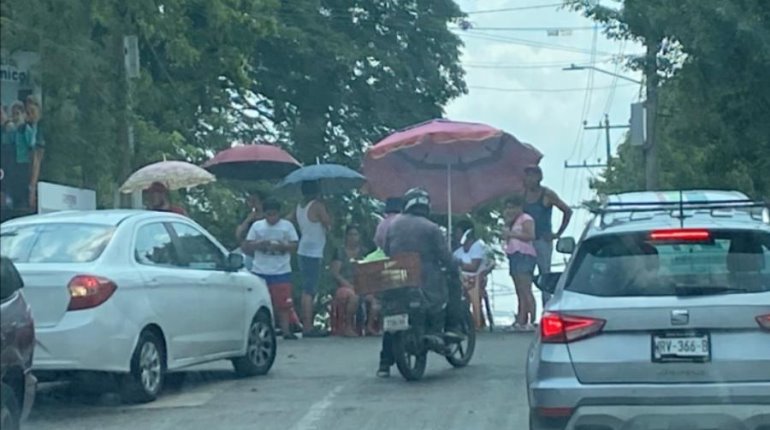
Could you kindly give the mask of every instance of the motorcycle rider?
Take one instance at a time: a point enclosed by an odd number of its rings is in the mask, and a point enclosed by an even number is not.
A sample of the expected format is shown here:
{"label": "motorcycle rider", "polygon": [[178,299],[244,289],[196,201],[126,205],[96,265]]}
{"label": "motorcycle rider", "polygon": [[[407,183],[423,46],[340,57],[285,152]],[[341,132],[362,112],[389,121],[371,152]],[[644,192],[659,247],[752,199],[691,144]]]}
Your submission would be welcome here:
{"label": "motorcycle rider", "polygon": [[[446,320],[445,316],[449,292],[445,270],[452,276],[458,277],[458,271],[444,235],[438,225],[429,220],[430,210],[430,197],[426,190],[414,188],[406,192],[403,198],[403,213],[394,218],[387,232],[383,251],[390,257],[404,253],[417,253],[420,257],[422,280],[421,285],[427,308],[426,332],[430,342],[444,342],[439,334],[443,331]],[[383,337],[383,341],[379,367],[377,375],[381,377],[387,377],[394,362],[392,347],[392,336],[386,332]],[[452,332],[452,336],[460,336]],[[445,331],[448,335],[450,330]]]}

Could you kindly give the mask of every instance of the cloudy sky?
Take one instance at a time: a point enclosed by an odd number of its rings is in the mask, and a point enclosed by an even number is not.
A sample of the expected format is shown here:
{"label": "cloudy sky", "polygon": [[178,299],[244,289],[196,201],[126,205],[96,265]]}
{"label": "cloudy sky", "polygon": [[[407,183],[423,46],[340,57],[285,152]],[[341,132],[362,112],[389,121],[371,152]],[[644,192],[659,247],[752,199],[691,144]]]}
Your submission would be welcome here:
{"label": "cloudy sky", "polygon": [[[630,103],[637,101],[640,93],[639,85],[598,72],[561,70],[571,64],[588,65],[593,64],[597,67],[639,80],[641,75],[618,66],[616,60],[619,56],[639,54],[644,51],[640,45],[609,40],[600,31],[594,31],[595,23],[572,11],[561,9],[559,0],[459,0],[460,7],[469,14],[470,30],[458,31],[465,43],[463,63],[467,72],[466,81],[470,90],[469,94],[454,101],[447,108],[447,117],[454,120],[481,122],[506,130],[522,141],[533,144],[545,155],[541,163],[545,177],[544,183],[558,193],[568,204],[576,205],[592,196],[587,180],[601,171],[597,169],[564,169],[564,162],[574,163],[606,161],[604,131],[583,131],[583,120],[594,126],[608,113],[612,124],[627,124],[630,114]],[[577,236],[588,217],[581,210],[567,233]],[[623,135],[624,130],[612,130],[611,137],[613,153]]]}

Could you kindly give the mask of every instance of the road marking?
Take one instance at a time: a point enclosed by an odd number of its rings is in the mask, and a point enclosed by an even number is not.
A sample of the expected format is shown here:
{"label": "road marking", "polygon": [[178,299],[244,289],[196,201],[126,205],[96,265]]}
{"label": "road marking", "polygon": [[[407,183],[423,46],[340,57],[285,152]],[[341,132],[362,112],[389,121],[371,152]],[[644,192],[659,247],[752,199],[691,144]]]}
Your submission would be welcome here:
{"label": "road marking", "polygon": [[325,412],[332,404],[334,399],[342,389],[344,385],[339,385],[332,390],[322,399],[311,406],[307,413],[290,429],[293,430],[317,430],[317,423],[322,419]]}

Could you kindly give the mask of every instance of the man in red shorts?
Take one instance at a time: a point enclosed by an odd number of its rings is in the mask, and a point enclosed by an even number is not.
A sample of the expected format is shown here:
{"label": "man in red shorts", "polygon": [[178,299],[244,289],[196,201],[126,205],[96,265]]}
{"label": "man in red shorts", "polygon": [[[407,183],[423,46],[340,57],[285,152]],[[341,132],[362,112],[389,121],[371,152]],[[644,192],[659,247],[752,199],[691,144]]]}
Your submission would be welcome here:
{"label": "man in red shorts", "polygon": [[285,339],[297,339],[290,329],[290,316],[293,312],[291,273],[291,253],[296,251],[298,242],[298,235],[293,223],[280,218],[281,204],[276,200],[271,198],[266,200],[263,205],[265,218],[252,224],[241,247],[244,252],[254,256],[251,271],[265,280],[268,286],[274,310],[276,313]]}

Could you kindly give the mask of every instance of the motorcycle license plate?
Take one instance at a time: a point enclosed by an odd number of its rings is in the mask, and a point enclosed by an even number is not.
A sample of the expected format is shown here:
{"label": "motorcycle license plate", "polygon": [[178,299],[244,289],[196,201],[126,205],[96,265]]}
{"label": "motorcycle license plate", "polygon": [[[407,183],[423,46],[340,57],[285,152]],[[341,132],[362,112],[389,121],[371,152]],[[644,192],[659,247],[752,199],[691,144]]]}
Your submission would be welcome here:
{"label": "motorcycle license plate", "polygon": [[397,314],[399,315],[386,316],[383,320],[383,327],[385,331],[390,332],[397,331],[401,331],[409,329],[409,318],[408,314]]}

